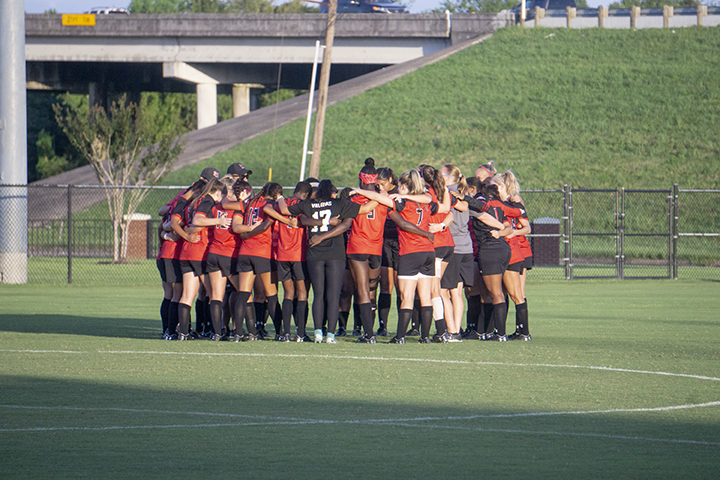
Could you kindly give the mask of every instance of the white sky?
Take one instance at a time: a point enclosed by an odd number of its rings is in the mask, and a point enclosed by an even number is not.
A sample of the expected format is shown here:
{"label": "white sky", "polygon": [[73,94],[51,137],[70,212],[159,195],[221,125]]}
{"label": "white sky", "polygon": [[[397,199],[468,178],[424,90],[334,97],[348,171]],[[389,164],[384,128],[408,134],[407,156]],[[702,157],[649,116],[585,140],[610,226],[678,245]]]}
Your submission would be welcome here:
{"label": "white sky", "polygon": [[[102,6],[111,7],[127,7],[131,0],[25,0],[25,11],[28,13],[42,13],[47,10],[53,8],[59,13],[82,13],[89,10],[94,7]],[[436,8],[440,5],[441,0],[408,0],[411,12],[416,13]],[[592,7],[596,7],[600,5],[608,5],[613,0],[588,0],[588,5]],[[274,0],[275,4],[285,3],[283,0]]]}

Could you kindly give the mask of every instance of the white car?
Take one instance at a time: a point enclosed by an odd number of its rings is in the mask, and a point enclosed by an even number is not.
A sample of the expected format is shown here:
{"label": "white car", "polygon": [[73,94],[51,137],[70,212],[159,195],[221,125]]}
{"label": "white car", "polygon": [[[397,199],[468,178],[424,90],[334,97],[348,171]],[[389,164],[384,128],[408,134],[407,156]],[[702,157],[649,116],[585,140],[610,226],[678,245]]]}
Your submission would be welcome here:
{"label": "white car", "polygon": [[123,8],[105,7],[94,7],[89,11],[84,13],[91,14],[99,15],[120,14],[128,15],[131,13],[127,9]]}

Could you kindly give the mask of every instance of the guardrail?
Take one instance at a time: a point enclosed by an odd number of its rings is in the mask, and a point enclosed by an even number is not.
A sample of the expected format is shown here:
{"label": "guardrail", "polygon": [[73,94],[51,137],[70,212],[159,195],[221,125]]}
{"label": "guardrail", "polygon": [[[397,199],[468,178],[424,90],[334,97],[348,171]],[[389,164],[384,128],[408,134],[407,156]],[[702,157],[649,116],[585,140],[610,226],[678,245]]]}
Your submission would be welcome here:
{"label": "guardrail", "polygon": [[663,8],[645,9],[638,7],[610,10],[606,7],[580,9],[568,7],[564,10],[546,10],[536,6],[533,10],[526,9],[526,14],[524,19],[517,15],[516,22],[526,27],[536,27],[540,26],[549,27],[588,28],[594,27],[607,28],[668,28],[692,26],[720,26],[720,7],[700,5],[695,8],[675,8],[671,6],[664,6]]}

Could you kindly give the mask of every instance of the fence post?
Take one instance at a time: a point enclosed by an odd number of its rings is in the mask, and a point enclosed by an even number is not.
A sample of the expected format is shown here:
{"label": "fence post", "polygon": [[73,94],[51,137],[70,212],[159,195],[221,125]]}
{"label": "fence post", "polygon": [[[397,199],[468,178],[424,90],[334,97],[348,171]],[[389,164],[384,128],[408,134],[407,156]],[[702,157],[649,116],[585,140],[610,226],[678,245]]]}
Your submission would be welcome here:
{"label": "fence post", "polygon": [[673,217],[673,207],[674,203],[673,198],[673,191],[671,188],[668,192],[668,258],[668,279],[673,279],[673,271],[672,267],[673,263],[672,259],[673,257],[672,253],[673,249],[673,224],[674,226]]}
{"label": "fence post", "polygon": [[624,250],[624,240],[625,218],[625,188],[621,186],[619,199],[618,234],[619,246],[618,269],[618,275],[619,279],[624,280],[624,263],[625,259]]}
{"label": "fence post", "polygon": [[563,226],[563,234],[564,254],[563,259],[565,270],[565,280],[572,280],[572,221],[571,217],[572,213],[572,208],[571,189],[566,183],[563,187],[563,201],[564,205]]}
{"label": "fence post", "polygon": [[699,26],[703,26],[703,17],[708,15],[707,14],[707,6],[705,5],[698,5],[697,8],[697,25]]}
{"label": "fence post", "polygon": [[72,284],[72,248],[73,244],[72,235],[72,185],[68,185],[67,196],[67,236],[68,240],[67,247],[67,268],[68,284]]}
{"label": "fence post", "polygon": [[630,28],[636,28],[636,21],[637,17],[639,17],[641,12],[639,11],[641,10],[639,6],[631,6],[630,9]]}
{"label": "fence post", "polygon": [[566,7],[567,27],[568,29],[572,28],[571,23],[571,19],[576,17],[576,8],[568,6]]}
{"label": "fence post", "polygon": [[542,18],[545,18],[545,9],[542,8],[538,6],[535,6],[535,27],[538,27],[540,24],[539,20]]}
{"label": "fence post", "polygon": [[678,249],[679,227],[679,189],[678,184],[673,184],[673,211],[672,220],[673,224],[672,229],[672,240],[673,244],[672,248],[673,250],[672,254],[673,270],[673,279],[678,279]]}
{"label": "fence post", "polygon": [[604,28],[604,19],[608,17],[608,7],[602,6],[602,5],[598,7],[598,27],[600,28]]}
{"label": "fence post", "polygon": [[663,28],[669,28],[669,18],[674,16],[674,7],[666,5],[664,5],[663,8]]}

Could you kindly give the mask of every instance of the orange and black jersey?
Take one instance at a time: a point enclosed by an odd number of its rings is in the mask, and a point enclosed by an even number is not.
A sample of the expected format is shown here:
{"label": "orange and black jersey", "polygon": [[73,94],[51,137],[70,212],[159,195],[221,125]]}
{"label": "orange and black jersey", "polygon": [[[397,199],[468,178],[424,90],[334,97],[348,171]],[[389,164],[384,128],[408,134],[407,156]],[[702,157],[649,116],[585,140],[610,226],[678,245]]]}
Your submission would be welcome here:
{"label": "orange and black jersey", "polygon": [[[438,212],[438,204],[434,202],[427,204],[420,204],[413,201],[399,201],[395,200],[395,210],[401,215],[403,219],[415,225],[424,231],[428,231],[430,222],[430,216]],[[424,252],[434,252],[434,246],[432,242],[425,237],[405,231],[398,227],[399,254],[403,255],[411,253]]]}
{"label": "orange and black jersey", "polygon": [[[454,247],[455,245],[452,235],[449,229],[446,228],[434,234],[434,245],[436,248],[441,247]],[[430,223],[439,224],[444,221],[448,214],[447,212],[443,213],[439,213],[433,213],[430,218]],[[433,188],[429,188],[428,192],[431,196],[432,201],[439,205],[441,202],[438,198]],[[458,202],[455,197],[451,195],[451,206]]]}
{"label": "orange and black jersey", "polygon": [[[353,220],[347,244],[347,254],[359,254],[382,255],[383,235],[388,214],[392,209],[383,205],[379,205],[366,214],[356,216]],[[350,198],[352,202],[362,205],[371,201],[362,195],[356,195]]]}
{"label": "orange and black jersey", "polygon": [[[517,217],[522,215],[521,209],[512,208],[504,204],[499,200],[495,199],[489,200],[480,194],[475,197],[467,195],[463,198],[468,204],[470,209],[483,213],[488,213],[501,223],[504,223],[508,218],[507,214]],[[495,238],[490,234],[495,229],[487,225],[478,218],[473,218],[473,229],[480,248],[506,243],[508,242],[504,237],[500,238]]]}
{"label": "orange and black jersey", "polygon": [[[268,259],[272,258],[272,226],[271,226],[263,232],[259,234],[242,241],[239,252],[242,255],[256,256]],[[251,226],[259,221],[264,221],[268,216],[264,211],[265,205],[269,204],[274,208],[275,202],[264,197],[259,197],[252,200],[247,206],[244,218],[244,225]]]}
{"label": "orange and black jersey", "polygon": [[[208,252],[223,256],[231,257],[237,252],[240,239],[239,235],[234,233],[231,225],[227,227],[217,225],[212,228],[212,239],[209,246]],[[223,209],[221,204],[216,204],[212,209],[212,218],[230,217],[232,219],[236,211]]]}
{"label": "orange and black jersey", "polygon": [[[200,237],[200,241],[196,243],[183,242],[182,249],[180,255],[180,260],[200,261],[206,258],[208,246],[211,240],[211,229],[207,227],[201,229],[199,233]],[[206,195],[197,201],[195,210],[191,211],[191,205],[187,205],[183,213],[183,220],[186,225],[191,225],[195,215],[202,215],[208,218],[212,218],[212,210],[215,204],[214,200],[210,195]]]}
{"label": "orange and black jersey", "polygon": [[[184,241],[181,237],[176,241],[168,240],[164,240],[160,249],[159,258],[174,259],[179,259],[182,245]],[[180,194],[173,199],[174,200],[170,203],[171,209],[167,217],[170,218],[176,215],[182,220],[184,210],[188,203],[186,199]]]}
{"label": "orange and black jersey", "polygon": [[[307,236],[304,227],[300,226],[293,228],[288,225],[278,222],[278,242],[276,254],[277,261],[305,261],[305,252],[307,245]],[[296,197],[291,197],[285,201],[288,207],[295,205],[302,201]],[[276,205],[276,211],[279,211],[279,207]]]}

